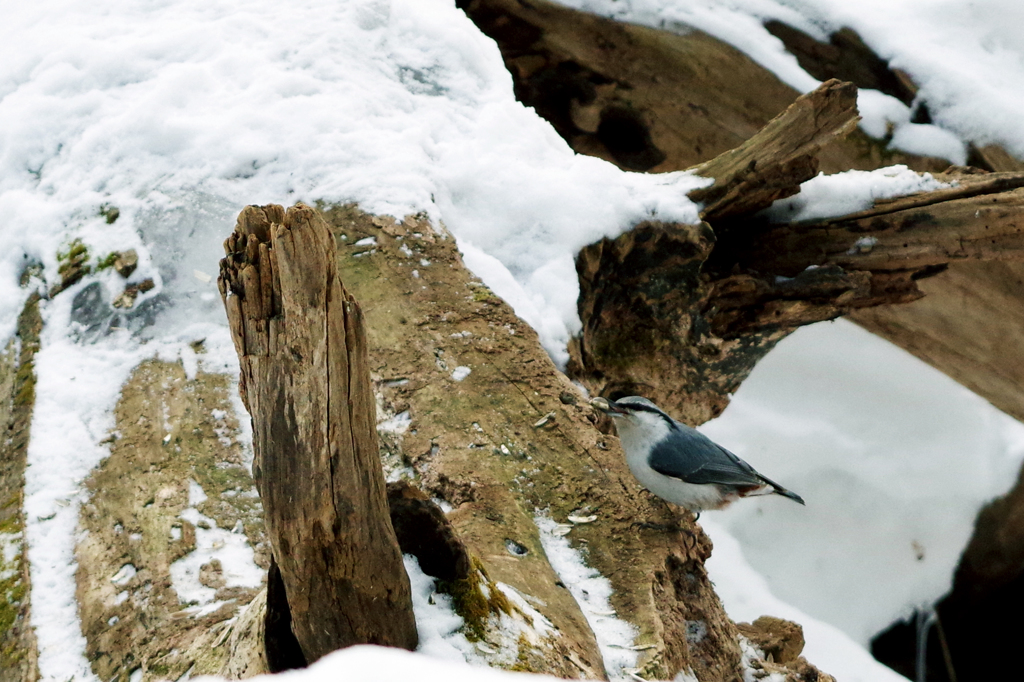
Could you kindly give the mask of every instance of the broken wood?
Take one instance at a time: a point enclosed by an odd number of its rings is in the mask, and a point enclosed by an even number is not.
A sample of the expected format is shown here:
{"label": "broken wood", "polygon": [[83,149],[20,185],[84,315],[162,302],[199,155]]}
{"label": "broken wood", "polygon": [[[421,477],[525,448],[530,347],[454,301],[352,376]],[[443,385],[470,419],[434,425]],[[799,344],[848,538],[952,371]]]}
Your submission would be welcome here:
{"label": "broken wood", "polygon": [[[630,171],[663,172],[687,169],[741,145],[795,100],[800,94],[739,50],[691,26],[672,21],[663,30],[622,22],[541,0],[462,0],[458,4],[483,32],[496,41],[513,81],[516,98],[534,109],[579,153],[599,157]],[[948,167],[948,161],[900,152],[856,129],[846,139],[836,138],[819,152],[820,168],[826,173],[903,164],[915,170],[938,172]],[[863,68],[820,77],[822,81],[847,75],[860,79]]]}
{"label": "broken wood", "polygon": [[267,532],[286,593],[293,631],[309,663],[336,649],[361,642],[415,649],[417,640],[408,581],[389,516],[375,430],[375,405],[370,385],[366,342],[361,310],[336,274],[334,239],[315,210],[299,204],[286,212],[280,206],[249,207],[240,214],[235,232],[227,239],[218,282],[241,365],[240,392],[253,421],[254,460],[253,473],[265,508]]}
{"label": "broken wood", "polygon": [[604,396],[644,395],[672,407],[693,425],[718,415],[750,369],[782,338],[799,326],[838,317],[859,309],[914,301],[923,295],[917,282],[943,271],[952,262],[970,259],[1024,261],[1024,173],[938,175],[948,188],[879,202],[872,208],[849,215],[803,224],[772,224],[752,214],[776,197],[795,194],[801,173],[768,172],[768,182],[757,181],[757,168],[801,166],[820,139],[840,134],[856,116],[847,112],[853,94],[847,87],[831,81],[793,105],[741,148],[697,167],[697,172],[724,174],[709,188],[690,193],[691,198],[710,200],[703,213],[715,217],[713,225],[644,224],[612,241],[607,239],[584,248],[576,259],[581,291],[578,307],[584,328],[570,347],[570,371]]}
{"label": "broken wood", "polygon": [[800,97],[758,132],[738,147],[690,169],[698,175],[715,179],[713,185],[691,191],[688,196],[702,205],[701,218],[712,222],[729,217],[754,213],[771,205],[774,201],[797,193],[801,183],[817,175],[819,166],[816,154],[836,137],[843,137],[853,130],[859,119],[856,106],[857,90],[853,84],[830,79],[812,92]]}
{"label": "broken wood", "polygon": [[852,214],[813,222],[776,225],[762,231],[753,239],[733,239],[721,250],[723,262],[731,261],[743,270],[755,268],[761,272],[793,277],[811,265],[836,265],[846,270],[879,271],[906,271],[919,276],[938,266],[961,260],[1024,260],[1024,172],[957,176],[935,175],[936,179],[950,181],[950,187],[879,202],[871,208]]}
{"label": "broken wood", "polygon": [[[488,611],[479,631],[483,643],[516,661],[516,669],[568,677],[604,678],[606,664],[588,620],[592,606],[576,602],[543,544],[537,521],[539,515],[561,524],[566,539],[612,585],[611,610],[637,627],[637,674],[644,679],[671,679],[684,670],[707,682],[730,682],[742,677],[736,631],[721,605],[702,565],[712,546],[687,514],[679,518],[663,502],[643,492],[628,471],[616,440],[595,429],[587,402],[544,352],[534,331],[463,266],[454,239],[422,218],[397,221],[369,216],[352,207],[336,207],[324,214],[339,238],[339,269],[348,286],[365,306],[375,381],[386,414],[407,413],[411,423],[404,433],[391,439],[397,471],[407,469],[419,487],[453,507],[447,516],[459,537],[494,582],[513,587],[555,627],[539,638],[504,642],[489,622]],[[632,524],[638,520],[684,524],[683,533],[643,530]],[[688,624],[699,621],[707,628],[700,641],[687,636]],[[351,246],[369,237],[377,241],[372,251]],[[472,370],[461,381],[452,376],[457,366]],[[480,613],[466,613],[467,630]],[[594,519],[577,525],[568,519],[581,517]],[[452,566],[464,563],[456,552]]]}

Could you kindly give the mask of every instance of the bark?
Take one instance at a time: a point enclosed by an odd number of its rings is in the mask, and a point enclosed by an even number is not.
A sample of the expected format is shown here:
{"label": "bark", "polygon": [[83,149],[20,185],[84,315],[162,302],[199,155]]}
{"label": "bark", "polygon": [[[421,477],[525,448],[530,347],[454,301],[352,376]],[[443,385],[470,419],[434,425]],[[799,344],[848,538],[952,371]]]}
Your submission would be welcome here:
{"label": "bark", "polygon": [[691,198],[708,201],[702,213],[715,222],[701,227],[649,223],[619,237],[588,246],[576,257],[581,289],[579,308],[584,330],[571,347],[571,372],[605,396],[645,395],[676,410],[693,425],[718,415],[751,369],[781,338],[800,326],[837,317],[862,308],[913,301],[923,296],[917,282],[943,271],[953,261],[1024,261],[1024,222],[1020,219],[1024,188],[1024,173],[939,175],[950,187],[879,203],[866,211],[809,224],[771,224],[752,214],[778,197],[794,194],[803,174],[784,171],[804,164],[822,140],[841,133],[855,116],[851,89],[832,80],[796,102],[744,146],[694,168],[699,174],[719,173],[711,187],[691,192]]}
{"label": "bark", "polygon": [[764,127],[738,147],[690,169],[696,174],[714,179],[713,185],[690,192],[689,197],[702,205],[701,218],[713,222],[730,217],[752,214],[771,205],[774,201],[797,193],[801,183],[818,174],[817,152],[835,138],[849,134],[859,121],[856,106],[857,88],[851,84],[829,79],[812,93],[800,97]]}
{"label": "bark", "polygon": [[[496,41],[513,80],[517,98],[547,120],[577,152],[605,159],[627,170],[661,172],[686,169],[738,147],[794,101],[799,93],[735,48],[689,26],[673,22],[666,31],[629,24],[577,11],[543,0],[468,0],[458,3],[482,31]],[[949,165],[945,160],[908,154],[887,148],[887,143],[855,130],[846,138],[830,142],[819,152],[820,168],[826,173],[903,164],[920,171],[941,171]],[[863,87],[875,87],[879,78],[861,80],[878,62],[820,77],[822,81],[837,77]],[[894,72],[886,80],[900,77]]]}
{"label": "bark", "polygon": [[[574,547],[585,550],[587,563],[613,583],[613,610],[638,628],[639,674],[644,678],[669,679],[682,670],[691,670],[702,680],[738,680],[742,676],[736,630],[723,611],[702,566],[711,546],[705,536],[641,530],[631,526],[637,520],[672,522],[673,514],[659,501],[642,492],[628,472],[616,441],[601,434],[591,421],[592,413],[574,386],[551,363],[532,330],[463,267],[453,239],[435,231],[426,220],[375,219],[351,208],[336,208],[325,214],[340,239],[339,269],[354,294],[364,303],[375,379],[385,414],[408,413],[412,424],[393,444],[395,472],[406,471],[429,494],[453,505],[449,517],[454,530],[492,582],[508,585],[523,595],[557,628],[540,639],[505,643],[486,612],[477,632],[489,648],[503,650],[490,661],[514,660],[516,669],[574,677],[604,677],[602,656],[586,616],[546,557],[536,522],[538,513],[569,525],[569,515],[596,515],[594,522],[574,526],[567,537]],[[687,622],[703,622],[708,636],[698,642],[687,636]],[[457,366],[472,370],[461,382],[452,376]],[[374,248],[346,246],[375,236]],[[462,612],[472,628],[480,612]]]}
{"label": "bark", "polygon": [[315,210],[298,205],[285,213],[279,206],[243,210],[234,233],[226,242],[219,283],[242,368],[239,391],[253,419],[255,456],[253,472],[265,508],[267,532],[286,593],[294,633],[309,663],[334,650],[359,642],[414,648],[417,641],[408,580],[388,514],[375,430],[375,409],[369,381],[367,350],[361,310],[345,289],[336,273],[334,241]]}

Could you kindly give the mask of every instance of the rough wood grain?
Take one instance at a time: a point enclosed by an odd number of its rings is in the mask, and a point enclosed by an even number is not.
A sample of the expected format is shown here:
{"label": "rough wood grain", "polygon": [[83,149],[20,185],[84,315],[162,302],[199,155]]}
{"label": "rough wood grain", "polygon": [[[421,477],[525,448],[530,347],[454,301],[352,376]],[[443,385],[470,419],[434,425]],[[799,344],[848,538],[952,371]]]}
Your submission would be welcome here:
{"label": "rough wood grain", "polygon": [[883,271],[922,270],[960,260],[1024,260],[1024,173],[993,173],[955,177],[938,175],[937,179],[954,181],[955,186],[878,203],[870,209],[853,214],[811,223],[774,226],[761,232],[756,239],[732,241],[738,247],[722,251],[742,269],[755,268],[763,272],[791,277],[812,265],[836,265],[846,270]]}
{"label": "rough wood grain", "polygon": [[[537,111],[579,153],[599,157],[630,171],[664,172],[687,169],[742,144],[801,95],[741,51],[688,25],[668,20],[661,29],[635,25],[573,9],[544,0],[464,0],[458,3],[485,34],[495,40],[513,80],[516,98]],[[950,162],[889,149],[885,140],[873,139],[857,128],[845,139],[835,139],[818,153],[821,170],[827,173],[902,164],[919,171],[942,171]],[[821,80],[860,78],[861,69],[822,76]],[[867,80],[862,87],[874,87],[877,83]]]}
{"label": "rough wood grain", "polygon": [[248,207],[239,217],[235,232],[227,239],[218,281],[241,365],[240,392],[254,422],[254,475],[266,512],[267,530],[286,591],[294,632],[309,663],[338,648],[361,642],[415,648],[417,641],[408,581],[388,513],[375,429],[375,406],[370,386],[366,343],[360,308],[344,288],[336,273],[334,239],[315,210],[298,204],[286,213],[280,206]]}
{"label": "rough wood grain", "polygon": [[738,147],[690,169],[699,175],[715,179],[711,186],[690,192],[690,198],[703,204],[702,218],[711,222],[728,217],[754,213],[771,205],[775,200],[797,194],[801,183],[818,174],[817,152],[837,137],[842,137],[852,131],[859,119],[856,106],[857,87],[834,79],[825,82],[814,91],[800,97],[753,136]]}
{"label": "rough wood grain", "polygon": [[[638,653],[637,672],[643,679],[671,679],[680,671],[691,671],[704,682],[742,680],[735,630],[725,614],[702,565],[711,545],[686,514],[679,520],[694,534],[634,528],[634,520],[673,523],[677,517],[665,504],[642,491],[627,470],[616,439],[599,432],[583,396],[553,364],[540,345],[535,333],[463,266],[453,239],[421,219],[373,218],[353,208],[338,207],[325,215],[339,233],[339,271],[366,308],[374,375],[387,414],[407,413],[411,423],[400,440],[400,467],[407,467],[416,485],[453,506],[448,516],[458,535],[495,581],[514,587],[557,628],[538,642],[512,645],[516,669],[574,677],[603,677],[602,657],[587,621],[587,606],[576,603],[547,556],[534,518],[539,514],[568,525],[569,515],[595,515],[593,522],[575,525],[565,538],[613,587],[612,605],[617,615],[638,627],[635,644],[645,648]],[[687,638],[688,624],[700,621],[707,630],[704,639]],[[494,650],[507,647],[485,627],[483,640]],[[472,372],[459,382],[451,374],[460,365]],[[351,246],[370,236],[377,238],[374,248]],[[509,549],[509,540],[521,547],[515,554]]]}
{"label": "rough wood grain", "polygon": [[[756,362],[787,334],[802,325],[835,318],[860,309],[913,302],[924,295],[918,283],[943,271],[952,263],[964,261],[1024,261],[1024,172],[936,175],[950,186],[938,190],[884,201],[858,213],[804,224],[769,224],[761,217],[736,215],[727,207],[712,230],[709,224],[702,231],[686,225],[645,224],[617,238],[588,246],[576,257],[581,289],[579,310],[584,329],[571,347],[570,371],[604,395],[641,394],[673,407],[694,424],[716,416]],[[833,135],[834,125],[822,129],[807,106],[832,107],[830,99],[807,97],[769,125],[775,132],[753,137],[748,149],[702,165],[727,176],[743,166],[735,160],[759,156],[758,143],[770,146],[766,158],[788,158],[802,147],[814,147],[814,135]],[[747,210],[757,207],[757,200],[735,202]],[[743,184],[741,179],[724,181],[723,186]],[[792,154],[785,152],[786,139],[794,146]]]}

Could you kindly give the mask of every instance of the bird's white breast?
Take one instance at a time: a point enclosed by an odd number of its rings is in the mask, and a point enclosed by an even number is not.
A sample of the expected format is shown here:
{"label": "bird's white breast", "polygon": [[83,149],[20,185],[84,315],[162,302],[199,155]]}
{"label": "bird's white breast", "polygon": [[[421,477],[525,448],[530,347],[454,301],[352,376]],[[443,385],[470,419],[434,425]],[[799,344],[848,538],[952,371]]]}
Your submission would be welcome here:
{"label": "bird's white breast", "polygon": [[693,511],[719,508],[728,501],[717,485],[709,484],[691,484],[676,478],[663,475],[652,469],[648,463],[651,450],[668,435],[671,427],[661,416],[646,412],[638,412],[614,421],[624,451],[628,468],[640,483],[658,497]]}

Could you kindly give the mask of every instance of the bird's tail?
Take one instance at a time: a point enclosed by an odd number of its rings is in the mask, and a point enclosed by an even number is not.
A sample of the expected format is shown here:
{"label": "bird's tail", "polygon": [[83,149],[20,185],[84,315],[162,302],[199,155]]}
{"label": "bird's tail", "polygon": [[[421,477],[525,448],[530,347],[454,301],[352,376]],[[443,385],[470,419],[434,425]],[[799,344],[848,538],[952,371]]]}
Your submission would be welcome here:
{"label": "bird's tail", "polygon": [[777,494],[792,500],[802,505],[805,505],[805,500],[797,494],[785,488],[764,476],[759,474],[757,475],[766,483],[772,487],[771,494]]}
{"label": "bird's tail", "polygon": [[802,505],[806,505],[805,504],[804,500],[797,494],[784,488],[778,486],[774,486],[774,490],[772,492],[774,493],[790,499]]}

